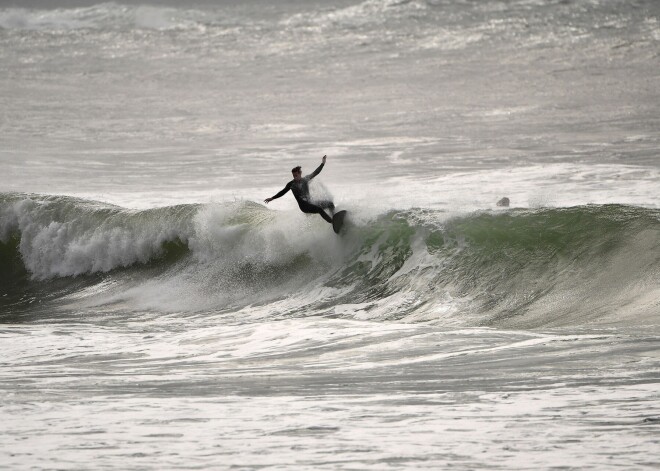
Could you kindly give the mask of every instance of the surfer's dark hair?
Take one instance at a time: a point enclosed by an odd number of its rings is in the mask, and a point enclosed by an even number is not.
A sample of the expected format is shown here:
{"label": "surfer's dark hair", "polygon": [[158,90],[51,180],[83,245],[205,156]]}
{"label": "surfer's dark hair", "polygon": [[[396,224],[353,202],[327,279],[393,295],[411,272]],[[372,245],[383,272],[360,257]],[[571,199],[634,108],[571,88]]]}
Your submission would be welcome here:
{"label": "surfer's dark hair", "polygon": [[292,173],[301,172],[301,166],[297,166],[292,169]]}

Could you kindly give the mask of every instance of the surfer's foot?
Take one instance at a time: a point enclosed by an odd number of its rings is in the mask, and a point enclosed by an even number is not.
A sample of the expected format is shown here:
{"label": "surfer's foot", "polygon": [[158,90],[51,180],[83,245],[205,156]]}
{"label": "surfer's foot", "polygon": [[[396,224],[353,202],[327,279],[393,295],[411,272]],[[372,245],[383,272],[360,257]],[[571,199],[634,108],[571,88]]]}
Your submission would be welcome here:
{"label": "surfer's foot", "polygon": [[323,210],[321,210],[319,214],[324,218],[325,221],[331,224],[332,224],[332,218]]}

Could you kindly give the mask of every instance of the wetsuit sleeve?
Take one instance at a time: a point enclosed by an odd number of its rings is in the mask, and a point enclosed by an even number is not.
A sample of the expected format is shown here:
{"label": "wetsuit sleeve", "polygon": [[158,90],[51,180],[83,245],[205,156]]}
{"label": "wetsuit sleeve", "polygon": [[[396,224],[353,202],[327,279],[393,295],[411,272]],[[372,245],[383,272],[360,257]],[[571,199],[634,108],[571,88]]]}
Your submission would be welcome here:
{"label": "wetsuit sleeve", "polygon": [[291,183],[289,182],[285,187],[285,188],[272,197],[271,200],[279,198],[285,194],[286,194],[286,192],[290,190]]}
{"label": "wetsuit sleeve", "polygon": [[306,179],[310,180],[317,176],[321,171],[324,166],[324,163],[320,163],[322,164],[315,170],[310,174],[305,177]]}

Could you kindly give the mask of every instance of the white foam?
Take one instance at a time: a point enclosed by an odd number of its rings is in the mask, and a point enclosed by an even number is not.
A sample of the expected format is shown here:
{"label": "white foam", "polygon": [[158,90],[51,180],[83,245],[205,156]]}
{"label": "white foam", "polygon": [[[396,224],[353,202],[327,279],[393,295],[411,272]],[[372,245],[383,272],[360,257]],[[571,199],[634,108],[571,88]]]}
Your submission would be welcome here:
{"label": "white foam", "polygon": [[191,234],[184,224],[175,220],[152,218],[148,220],[129,220],[126,212],[113,216],[108,208],[107,217],[94,217],[93,210],[88,211],[82,206],[73,211],[61,204],[61,200],[53,202],[35,200],[27,198],[2,208],[0,228],[0,235],[5,242],[14,230],[20,232],[20,251],[23,262],[34,278],[41,279],[110,271],[115,268],[126,267],[136,263],[145,263],[160,253],[164,242],[179,239],[185,241]]}
{"label": "white foam", "polygon": [[[275,315],[324,298],[323,287],[318,281],[326,269],[332,271],[342,264],[350,247],[342,243],[319,216],[302,214],[298,211],[271,211],[250,206],[247,211],[244,203],[215,204],[202,206],[191,221],[187,242],[192,254],[193,264],[177,268],[175,274],[151,279],[129,287],[122,287],[89,301],[95,304],[129,302],[133,309],[154,309],[160,312],[198,312],[206,310],[267,303],[262,309],[250,308],[249,316],[257,318],[264,315]],[[290,293],[301,293],[304,298],[286,299]],[[285,297],[281,303],[272,301]]]}

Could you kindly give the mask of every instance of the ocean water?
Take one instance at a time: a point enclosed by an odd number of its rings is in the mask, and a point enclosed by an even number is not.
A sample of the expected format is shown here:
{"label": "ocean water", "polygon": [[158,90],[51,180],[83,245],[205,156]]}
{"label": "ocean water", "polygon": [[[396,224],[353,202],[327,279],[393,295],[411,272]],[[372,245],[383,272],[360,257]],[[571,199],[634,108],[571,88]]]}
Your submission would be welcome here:
{"label": "ocean water", "polygon": [[[133,2],[38,1],[0,2],[0,469],[316,469],[320,470],[499,469],[658,469],[660,446],[660,2],[653,0],[397,0]],[[349,211],[348,229],[337,237],[319,216],[301,214],[290,194],[264,205],[289,180],[292,166],[310,173],[327,153],[327,163],[310,190]]]}

